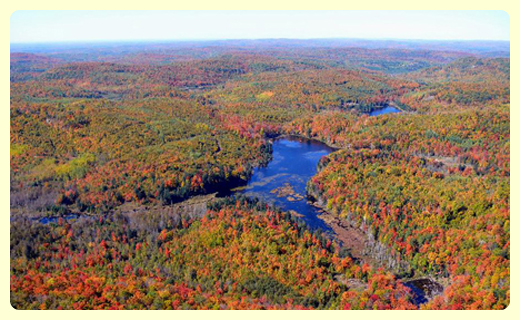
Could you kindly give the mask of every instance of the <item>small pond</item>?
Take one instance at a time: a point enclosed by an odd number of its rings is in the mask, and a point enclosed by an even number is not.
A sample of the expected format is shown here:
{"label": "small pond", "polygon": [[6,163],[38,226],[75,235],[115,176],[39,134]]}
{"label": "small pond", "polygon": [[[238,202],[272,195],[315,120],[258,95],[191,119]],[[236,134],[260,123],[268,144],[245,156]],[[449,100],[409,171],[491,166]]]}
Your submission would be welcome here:
{"label": "small pond", "polygon": [[376,109],[368,113],[369,116],[375,116],[387,114],[396,113],[398,113],[402,111],[392,106],[387,106],[385,107],[380,109]]}

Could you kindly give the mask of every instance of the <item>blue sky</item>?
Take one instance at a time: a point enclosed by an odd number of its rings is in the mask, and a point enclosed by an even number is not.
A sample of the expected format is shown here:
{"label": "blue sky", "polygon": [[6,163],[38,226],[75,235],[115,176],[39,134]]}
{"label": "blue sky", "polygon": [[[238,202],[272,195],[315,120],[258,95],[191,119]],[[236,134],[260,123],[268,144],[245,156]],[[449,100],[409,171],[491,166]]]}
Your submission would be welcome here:
{"label": "blue sky", "polygon": [[39,42],[139,40],[189,40],[234,39],[290,38],[300,39],[323,38],[409,39],[466,40],[510,40],[509,15],[503,11],[16,11],[11,17],[10,43]]}

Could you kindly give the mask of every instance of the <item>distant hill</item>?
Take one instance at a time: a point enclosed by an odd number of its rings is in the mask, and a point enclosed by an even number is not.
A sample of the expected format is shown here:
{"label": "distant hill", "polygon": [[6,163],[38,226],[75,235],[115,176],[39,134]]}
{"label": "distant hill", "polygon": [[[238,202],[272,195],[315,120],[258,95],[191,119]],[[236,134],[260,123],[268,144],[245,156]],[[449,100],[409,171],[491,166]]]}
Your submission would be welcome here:
{"label": "distant hill", "polygon": [[196,41],[184,41],[112,42],[93,42],[61,43],[11,44],[11,52],[19,52],[44,53],[61,52],[65,50],[76,51],[88,49],[93,50],[105,50],[138,51],[144,48],[156,50],[188,49],[210,47],[214,50],[221,47],[241,49],[292,48],[310,48],[314,47],[325,48],[348,48],[352,47],[370,49],[401,49],[447,51],[457,51],[487,56],[494,56],[509,57],[510,47],[510,41],[464,40],[411,40],[383,39],[379,40],[365,39],[336,39],[268,39],[246,40],[218,40]]}

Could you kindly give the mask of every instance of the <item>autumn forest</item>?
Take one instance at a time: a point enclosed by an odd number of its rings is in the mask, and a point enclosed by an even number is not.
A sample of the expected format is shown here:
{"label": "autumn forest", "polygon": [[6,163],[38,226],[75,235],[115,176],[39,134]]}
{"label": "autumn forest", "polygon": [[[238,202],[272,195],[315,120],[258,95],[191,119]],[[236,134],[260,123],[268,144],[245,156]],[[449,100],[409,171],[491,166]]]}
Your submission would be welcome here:
{"label": "autumn forest", "polygon": [[[10,59],[10,302],[15,309],[505,309],[510,301],[510,73],[509,42],[474,42],[352,41],[338,40],[233,40],[223,41],[12,45]],[[282,151],[312,143],[328,148],[313,164],[314,175],[300,181],[306,190],[300,191],[281,167],[278,188],[264,192],[296,209],[240,191],[267,183],[259,172],[276,164]],[[305,206],[323,226],[318,227],[296,205]],[[296,168],[300,160],[288,158]]]}

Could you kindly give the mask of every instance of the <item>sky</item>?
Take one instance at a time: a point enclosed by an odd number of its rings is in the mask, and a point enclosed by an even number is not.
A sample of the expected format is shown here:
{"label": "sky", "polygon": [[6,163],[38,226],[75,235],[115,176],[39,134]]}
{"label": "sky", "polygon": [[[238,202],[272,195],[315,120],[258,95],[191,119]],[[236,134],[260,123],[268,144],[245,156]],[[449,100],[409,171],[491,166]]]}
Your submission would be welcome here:
{"label": "sky", "polygon": [[303,39],[324,38],[404,39],[445,40],[510,40],[510,25],[508,13],[502,11],[17,11],[12,14],[10,21],[10,43],[20,43],[86,41],[183,40],[246,39],[281,38]]}

